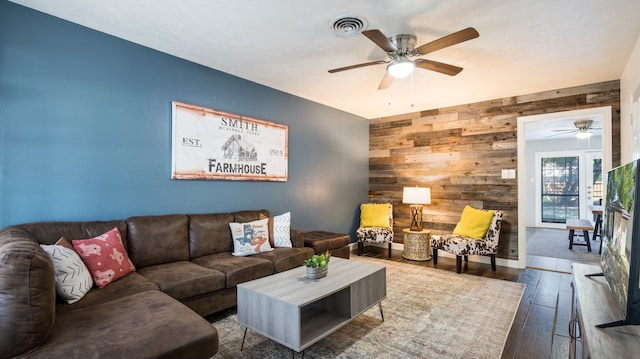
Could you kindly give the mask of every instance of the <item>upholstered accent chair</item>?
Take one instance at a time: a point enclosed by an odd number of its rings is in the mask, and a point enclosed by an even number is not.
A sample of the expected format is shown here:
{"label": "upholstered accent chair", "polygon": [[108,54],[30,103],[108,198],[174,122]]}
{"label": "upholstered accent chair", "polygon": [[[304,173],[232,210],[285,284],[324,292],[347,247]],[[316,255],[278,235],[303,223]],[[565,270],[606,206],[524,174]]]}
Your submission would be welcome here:
{"label": "upholstered accent chair", "polygon": [[[391,249],[394,235],[393,228],[393,208],[392,204],[361,204],[361,219],[360,226],[356,231],[356,236],[358,244],[358,255],[362,255],[363,248],[365,242],[382,243],[388,243],[388,257],[391,258]],[[365,218],[367,210],[366,206],[384,206],[388,205],[388,222],[386,222],[386,217],[384,223],[380,223],[380,221],[371,221],[371,218],[367,219]]]}
{"label": "upholstered accent chair", "polygon": [[483,255],[490,256],[492,270],[496,271],[496,258],[503,213],[500,211],[495,211],[490,225],[486,233],[482,239],[477,239],[457,234],[431,234],[433,254],[433,263],[437,266],[438,254],[438,250],[443,250],[456,255],[456,269],[457,273],[461,273],[462,261],[462,257],[467,263],[469,255]]}

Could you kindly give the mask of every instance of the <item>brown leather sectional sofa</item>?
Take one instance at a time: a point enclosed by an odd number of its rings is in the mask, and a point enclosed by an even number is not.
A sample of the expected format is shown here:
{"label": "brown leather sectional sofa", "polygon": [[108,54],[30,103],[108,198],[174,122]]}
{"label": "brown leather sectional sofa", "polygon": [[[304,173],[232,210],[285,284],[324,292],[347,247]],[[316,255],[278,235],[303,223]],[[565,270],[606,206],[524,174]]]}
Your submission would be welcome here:
{"label": "brown leather sectional sofa", "polygon": [[[232,256],[233,244],[229,227],[229,222],[247,222],[259,219],[260,213],[269,216],[267,209],[230,213],[131,217],[125,220],[81,222],[44,222],[23,224],[4,228],[0,233],[0,338],[0,357],[93,358],[209,358],[218,351],[218,335],[216,329],[202,317],[236,305],[236,284],[293,268],[314,254],[313,248],[304,248],[303,233],[292,229],[292,248],[282,248],[246,257]],[[38,244],[53,244],[62,236],[69,240],[91,238],[106,232],[114,227],[119,227],[126,250],[137,270],[101,289],[94,286],[79,302],[68,304],[56,299],[53,268],[50,259]]]}

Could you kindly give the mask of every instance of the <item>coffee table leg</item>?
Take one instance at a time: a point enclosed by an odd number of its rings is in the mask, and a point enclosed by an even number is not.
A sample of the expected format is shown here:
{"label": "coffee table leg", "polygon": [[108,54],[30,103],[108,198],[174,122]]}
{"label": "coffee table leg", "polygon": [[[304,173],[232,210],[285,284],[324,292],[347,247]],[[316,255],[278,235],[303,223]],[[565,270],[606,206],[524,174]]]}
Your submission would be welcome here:
{"label": "coffee table leg", "polygon": [[379,307],[382,320],[384,323],[384,317],[382,308],[381,304],[381,300],[378,304],[379,304]]}
{"label": "coffee table leg", "polygon": [[247,328],[248,329],[246,326],[243,337],[240,351],[244,350],[243,349],[243,347],[245,340],[247,332]]}

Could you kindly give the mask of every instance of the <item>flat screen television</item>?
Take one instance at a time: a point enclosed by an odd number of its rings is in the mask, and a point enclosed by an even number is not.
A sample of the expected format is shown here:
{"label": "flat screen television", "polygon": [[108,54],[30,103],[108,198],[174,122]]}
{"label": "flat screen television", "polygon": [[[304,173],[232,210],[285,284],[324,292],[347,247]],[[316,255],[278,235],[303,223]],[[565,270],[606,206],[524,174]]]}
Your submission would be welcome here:
{"label": "flat screen television", "polygon": [[603,273],[620,308],[623,317],[617,321],[597,325],[601,328],[625,325],[635,325],[640,324],[640,199],[640,164],[640,160],[636,160],[608,171],[606,198],[604,211],[601,262]]}

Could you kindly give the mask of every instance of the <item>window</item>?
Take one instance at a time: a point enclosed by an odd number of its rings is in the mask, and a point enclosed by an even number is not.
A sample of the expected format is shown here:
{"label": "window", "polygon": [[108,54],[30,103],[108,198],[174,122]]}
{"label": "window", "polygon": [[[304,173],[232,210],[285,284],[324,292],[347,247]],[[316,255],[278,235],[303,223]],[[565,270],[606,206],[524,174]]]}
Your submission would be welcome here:
{"label": "window", "polygon": [[580,190],[579,159],[578,155],[569,157],[547,157],[541,159],[541,219],[543,223],[565,223],[566,219],[571,218],[579,218],[580,208]]}

